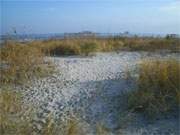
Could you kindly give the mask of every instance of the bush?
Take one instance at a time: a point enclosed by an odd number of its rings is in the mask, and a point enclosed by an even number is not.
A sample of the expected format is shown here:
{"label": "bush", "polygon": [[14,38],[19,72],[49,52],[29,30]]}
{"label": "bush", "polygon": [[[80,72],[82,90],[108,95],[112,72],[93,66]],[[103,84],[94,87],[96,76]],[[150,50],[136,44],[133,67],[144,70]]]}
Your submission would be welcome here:
{"label": "bush", "polygon": [[134,110],[137,111],[144,112],[144,114],[151,117],[151,116],[155,116],[158,114],[160,114],[172,111],[178,107],[180,103],[180,84],[179,86],[180,63],[176,60],[157,60],[155,61],[144,61],[140,66],[140,74],[138,80],[138,89],[129,94],[128,101],[129,108]]}

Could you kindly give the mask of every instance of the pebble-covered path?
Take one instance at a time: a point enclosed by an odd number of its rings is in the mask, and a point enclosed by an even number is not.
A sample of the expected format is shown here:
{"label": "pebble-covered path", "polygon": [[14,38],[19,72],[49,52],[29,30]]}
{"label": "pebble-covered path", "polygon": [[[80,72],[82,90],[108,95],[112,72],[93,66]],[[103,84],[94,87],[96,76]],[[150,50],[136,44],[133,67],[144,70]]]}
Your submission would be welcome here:
{"label": "pebble-covered path", "polygon": [[[37,124],[37,128],[40,129],[43,122],[44,124],[46,119],[49,113],[55,118],[59,119],[64,117],[69,110],[67,109],[71,108],[82,113],[82,118],[92,125],[99,123],[104,123],[105,127],[106,127],[114,131],[122,125],[122,122],[119,123],[120,120],[118,120],[119,116],[118,112],[122,112],[125,107],[125,100],[122,93],[126,93],[129,90],[134,88],[135,84],[134,80],[128,78],[127,71],[132,71],[136,69],[136,65],[143,59],[148,58],[167,58],[171,57],[178,58],[178,54],[155,53],[139,52],[121,52],[117,53],[98,53],[94,56],[88,57],[79,57],[75,56],[67,57],[51,57],[45,58],[54,63],[57,71],[50,76],[42,79],[33,81],[32,85],[27,85],[20,88],[23,92],[25,98],[25,102],[30,103],[38,107],[38,114],[36,120]],[[148,124],[146,125],[142,122],[141,127],[136,128],[131,125],[132,130],[127,130],[127,128],[124,128],[124,134],[140,134],[147,133],[147,135],[152,134],[157,132],[156,127],[158,128],[158,125]],[[161,126],[158,130],[162,128],[163,132],[162,134],[171,132],[172,134],[176,134],[178,129],[178,124],[171,119],[168,124],[164,124],[166,127]],[[122,113],[122,118],[125,113]]]}

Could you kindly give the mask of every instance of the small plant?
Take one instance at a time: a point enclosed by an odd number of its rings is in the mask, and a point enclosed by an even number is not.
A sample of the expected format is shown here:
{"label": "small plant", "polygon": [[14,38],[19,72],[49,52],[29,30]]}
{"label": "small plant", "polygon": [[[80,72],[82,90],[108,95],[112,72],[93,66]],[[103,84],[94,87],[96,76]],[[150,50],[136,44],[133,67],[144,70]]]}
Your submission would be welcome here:
{"label": "small plant", "polygon": [[172,111],[175,109],[177,109],[180,104],[179,94],[180,92],[179,78],[180,72],[180,63],[176,60],[157,60],[153,61],[145,61],[140,65],[138,83],[138,89],[129,94],[128,100],[129,108],[135,110],[133,111],[143,112],[148,116],[152,117],[158,115],[156,114],[160,114]]}

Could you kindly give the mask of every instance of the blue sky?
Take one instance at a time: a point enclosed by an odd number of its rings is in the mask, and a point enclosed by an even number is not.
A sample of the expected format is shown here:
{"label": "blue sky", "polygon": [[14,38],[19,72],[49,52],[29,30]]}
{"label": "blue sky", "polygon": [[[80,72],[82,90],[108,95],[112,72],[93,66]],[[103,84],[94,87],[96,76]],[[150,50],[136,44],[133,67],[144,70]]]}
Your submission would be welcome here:
{"label": "blue sky", "polygon": [[1,0],[0,7],[1,5],[0,15],[1,13],[0,30],[1,34],[12,33],[13,29],[16,27],[17,33],[21,34],[34,33],[40,34],[41,33],[53,33],[76,32],[86,30],[95,31],[93,32],[114,33],[128,31],[132,33],[151,33],[158,34],[175,33],[180,34],[180,0]]}

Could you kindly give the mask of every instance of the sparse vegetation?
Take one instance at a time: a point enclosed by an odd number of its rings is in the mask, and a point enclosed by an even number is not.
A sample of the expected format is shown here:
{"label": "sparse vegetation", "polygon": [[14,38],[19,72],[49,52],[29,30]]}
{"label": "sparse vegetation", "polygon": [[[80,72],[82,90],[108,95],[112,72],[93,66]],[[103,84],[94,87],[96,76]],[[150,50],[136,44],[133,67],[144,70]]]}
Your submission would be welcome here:
{"label": "sparse vegetation", "polygon": [[50,115],[49,116],[46,121],[46,122],[43,126],[40,132],[40,134],[45,135],[86,135],[85,129],[86,127],[84,126],[88,123],[86,123],[78,118],[79,117],[72,116],[74,117],[70,116],[66,117],[63,121],[59,120],[58,122],[58,120],[54,121]]}
{"label": "sparse vegetation", "polygon": [[55,39],[40,41],[34,41],[29,43],[29,45],[35,46],[36,48],[40,48],[44,53],[52,55],[87,55],[92,52],[97,52],[118,51],[122,50],[137,51],[141,51],[141,50],[145,51],[164,50],[162,49],[169,50],[174,52],[178,52],[180,48],[180,39],[178,38],[173,38],[143,37],[116,37],[102,38],[92,37],[88,38],[88,37],[83,38],[79,37],[80,38],[75,37],[77,38],[70,38],[57,40]]}
{"label": "sparse vegetation", "polygon": [[[30,135],[37,134],[37,133],[34,128],[33,121],[34,116],[36,109],[32,110],[30,106],[25,105],[22,101],[23,100],[21,94],[17,92],[11,90],[5,89],[1,90],[0,91],[0,134],[3,135]],[[38,134],[43,135],[85,135],[86,133],[84,132],[83,125],[84,125],[82,121],[76,118],[71,118],[71,117],[64,121],[59,121],[55,123],[50,114],[46,121],[41,130]]]}
{"label": "sparse vegetation", "polygon": [[[0,79],[1,85],[17,84],[21,84],[29,80],[33,77],[40,77],[45,75],[50,72],[49,65],[44,60],[44,56],[55,55],[88,55],[93,52],[117,51],[124,50],[136,51],[138,50],[153,51],[157,49],[167,49],[173,51],[179,51],[180,43],[178,38],[134,38],[121,37],[103,38],[97,38],[74,38],[58,40],[35,41],[23,43],[12,41],[5,42],[5,46],[0,49],[0,55],[1,61],[0,70],[1,74]],[[140,67],[140,74],[138,80],[138,89],[130,94],[128,98],[129,104],[129,108],[134,110],[143,112],[149,116],[153,116],[156,114],[168,112],[172,110],[178,106],[180,102],[179,73],[180,66],[178,61],[172,60],[166,61],[151,61],[143,62]],[[4,135],[28,135],[33,133],[32,114],[30,110],[26,108],[22,102],[21,95],[13,90],[0,90],[0,133]],[[60,135],[61,132],[64,135],[75,135],[86,134],[81,129],[82,122],[75,119],[71,119],[65,123],[60,123],[59,125],[49,118],[43,128],[40,134],[47,135]],[[97,134],[108,134],[108,130],[99,124],[97,127]]]}
{"label": "sparse vegetation", "polygon": [[[97,38],[93,38],[81,39],[83,38],[72,39],[58,40],[54,41],[52,40],[45,42],[44,47],[46,43],[47,44],[51,44],[52,46],[50,50],[51,54],[57,54],[57,55],[61,54],[61,55],[65,54],[72,55],[80,55],[84,54],[87,55],[91,52],[100,52],[115,51],[126,50],[133,51],[137,51],[141,50],[148,51],[160,50],[164,49],[176,52],[178,52],[180,48],[180,39],[176,38],[169,39],[163,38],[142,38],[134,37],[130,38],[124,37],[115,37],[113,38],[103,38],[105,39]],[[53,48],[52,50],[53,46],[57,46],[54,49]]]}
{"label": "sparse vegetation", "polygon": [[[35,109],[31,109],[32,107],[25,104],[21,101],[23,100],[21,94],[12,90],[5,89],[1,89],[0,92],[0,134],[3,135],[32,135],[36,134],[41,135],[86,135],[88,131],[88,124],[84,121],[77,117],[73,116],[74,117],[69,117],[63,121],[57,121],[55,122],[51,115],[48,116],[41,130],[37,132],[34,128],[33,119],[34,119],[34,115],[36,111]],[[99,135],[103,135],[107,134],[108,135],[108,131],[102,125],[98,124],[96,134]]]}
{"label": "sparse vegetation", "polygon": [[103,124],[98,123],[96,126],[96,135],[108,135],[109,133],[108,129],[103,126]]}
{"label": "sparse vegetation", "polygon": [[30,78],[44,75],[48,71],[47,64],[45,67],[43,57],[44,57],[44,53],[39,49],[31,45],[28,46],[28,45],[20,43],[14,42],[7,42],[6,46],[2,47],[0,51],[1,64],[0,67],[1,75],[0,80],[1,84],[10,84],[8,83],[15,84],[19,83],[18,84],[30,79]]}
{"label": "sparse vegetation", "polygon": [[163,49],[168,50],[170,50],[174,52],[178,52],[180,48],[180,39],[178,38],[168,38],[170,39],[162,38],[143,38],[133,37],[135,38],[124,39],[124,43],[125,43],[124,47],[131,51],[140,51],[138,50],[148,51],[163,50]]}
{"label": "sparse vegetation", "polygon": [[135,51],[139,50],[152,51],[158,49],[167,49],[173,51],[178,51],[180,46],[180,38],[151,38],[149,37],[145,38],[134,37],[130,38],[126,37],[119,37],[99,38],[93,37],[87,38],[75,37],[77,38],[72,38],[57,40],[56,39],[40,41],[35,41],[22,43],[15,41],[6,41],[0,51],[1,65],[0,69],[1,71],[1,83],[21,83],[29,79],[33,76],[40,76],[47,71],[43,72],[45,68],[44,69],[43,62],[43,57],[48,55],[88,55],[93,52],[126,50]]}
{"label": "sparse vegetation", "polygon": [[26,107],[22,104],[21,95],[18,93],[11,90],[7,90],[1,90],[0,93],[0,134],[3,135],[28,135],[32,134],[33,130],[32,124],[31,122],[32,118],[31,114],[32,114],[31,110]]}
{"label": "sparse vegetation", "polygon": [[179,61],[175,60],[150,60],[148,61],[143,61],[141,65],[140,64],[138,83],[138,89],[129,94],[128,103],[129,101],[129,108],[135,110],[133,111],[142,112],[147,116],[150,117],[158,116],[156,115],[170,112],[176,109],[177,111],[179,104],[180,106],[180,86],[179,81],[180,69],[180,65]]}

